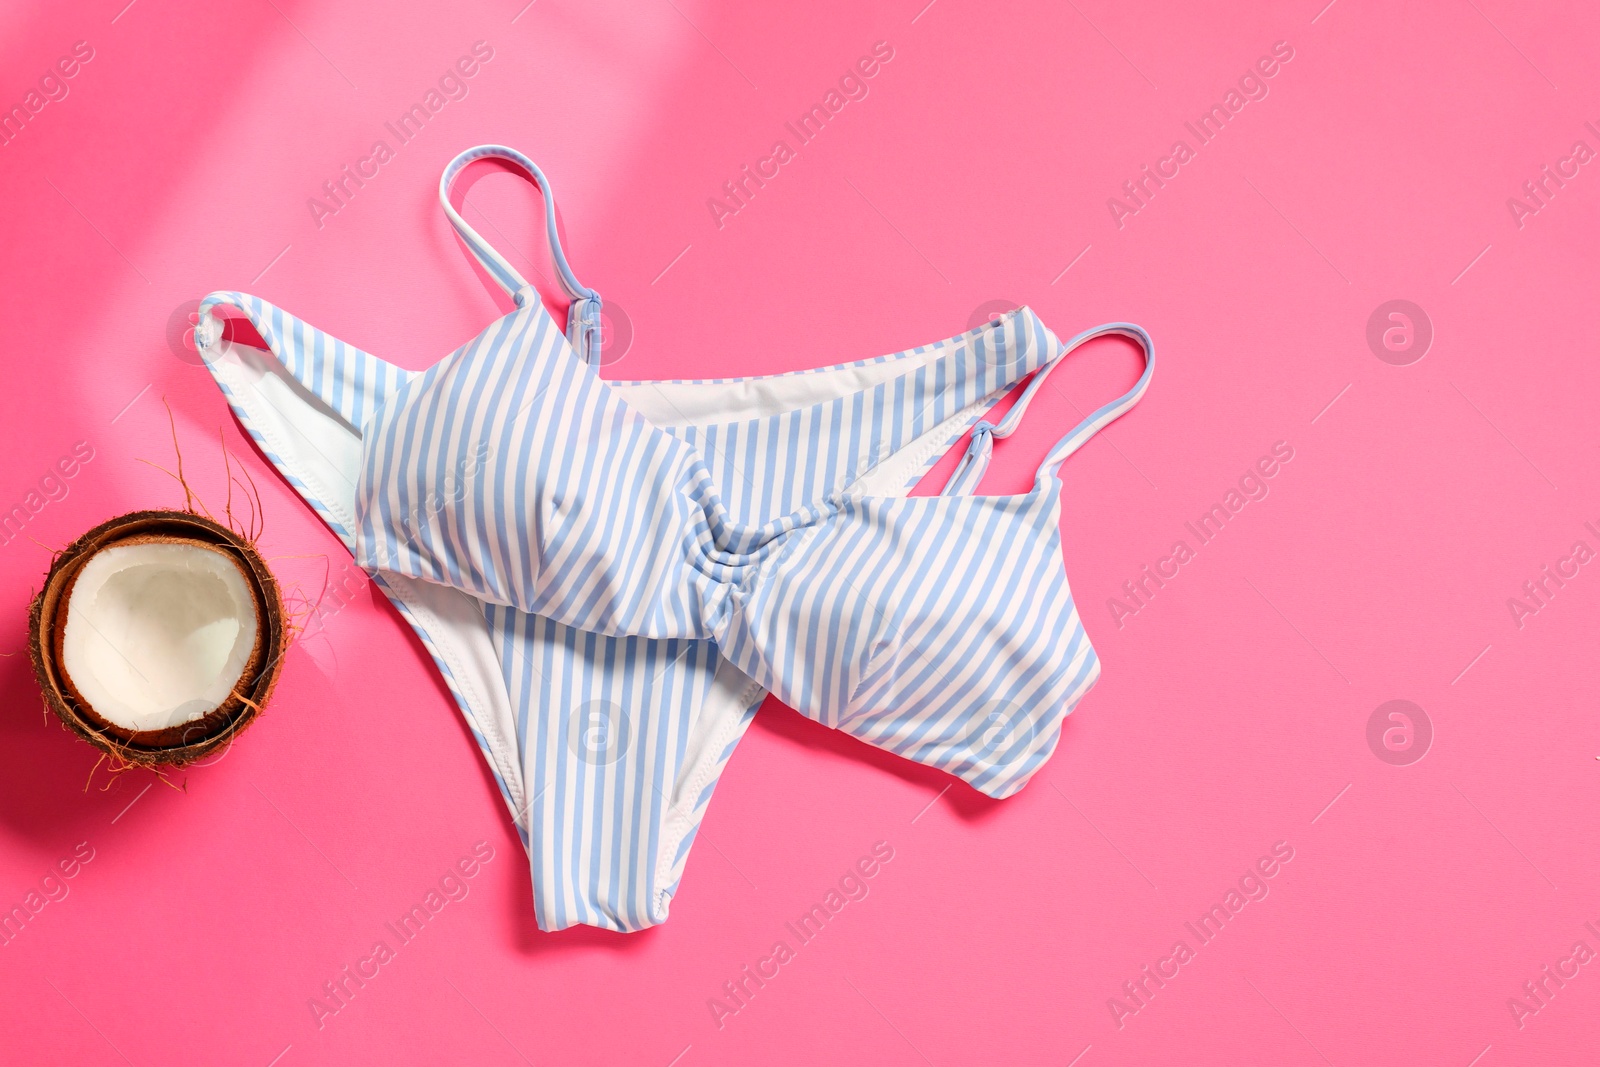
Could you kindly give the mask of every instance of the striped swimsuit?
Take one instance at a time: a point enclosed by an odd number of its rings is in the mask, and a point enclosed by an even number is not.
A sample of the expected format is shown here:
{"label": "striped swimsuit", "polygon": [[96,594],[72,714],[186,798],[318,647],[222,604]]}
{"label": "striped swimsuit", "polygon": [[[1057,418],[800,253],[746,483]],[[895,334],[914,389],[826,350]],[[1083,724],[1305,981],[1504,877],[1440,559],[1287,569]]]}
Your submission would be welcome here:
{"label": "striped swimsuit", "polygon": [[[197,339],[232,408],[267,456],[335,531],[425,642],[488,760],[530,855],[536,914],[544,930],[582,924],[632,931],[663,921],[717,777],[767,690],[815,720],[962,777],[993,797],[1014,793],[1054,748],[1061,720],[1095,681],[1099,666],[1067,589],[1059,539],[1059,461],[1138,400],[1150,378],[1091,416],[1052,451],[1028,495],[971,496],[996,439],[1010,434],[1051,368],[1076,344],[1107,331],[1149,341],[1139,328],[1118,323],[1062,343],[1027,309],[948,340],[857,363],[762,378],[690,382],[606,382],[596,375],[600,298],[575,280],[556,240],[548,183],[527,158],[489,145],[458,156],[441,179],[441,199],[459,236],[518,306],[426,372],[406,371],[319,332],[259,299],[231,291],[206,297]],[[469,162],[486,156],[515,162],[541,186],[557,273],[572,302],[565,335],[529,285],[449,205],[449,180]],[[973,441],[942,498],[907,498],[909,487],[969,428]],[[248,317],[269,351],[221,341],[220,306]],[[980,416],[1030,374],[1029,386],[998,426]]]}

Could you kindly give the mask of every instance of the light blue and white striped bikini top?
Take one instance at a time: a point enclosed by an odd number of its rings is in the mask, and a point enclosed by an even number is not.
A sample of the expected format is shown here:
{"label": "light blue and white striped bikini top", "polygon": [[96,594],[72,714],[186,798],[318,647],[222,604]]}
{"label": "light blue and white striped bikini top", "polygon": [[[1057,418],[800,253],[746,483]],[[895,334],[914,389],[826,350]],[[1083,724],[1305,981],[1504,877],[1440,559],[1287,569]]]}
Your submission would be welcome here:
{"label": "light blue and white striped bikini top", "polygon": [[[1099,672],[1068,588],[1059,534],[1059,463],[1143,396],[1152,372],[1150,338],[1127,322],[1101,326],[1062,343],[1026,309],[962,339],[983,366],[1038,368],[1022,395],[1000,423],[977,422],[966,454],[941,497],[898,498],[871,491],[878,457],[864,456],[860,478],[805,507],[757,524],[734,518],[701,447],[654,426],[577,354],[530,287],[517,292],[517,308],[450,356],[396,388],[366,427],[355,504],[355,558],[368,569],[449,586],[482,600],[607,636],[708,641],[750,677],[811,718],[953,773],[994,797],[1017,791],[1055,745],[1060,720]],[[1136,340],[1146,354],[1144,372],[1129,393],[1093,413],[1049,451],[1028,494],[974,496],[996,439],[1010,435],[1049,374],[1083,341],[1113,332]]]}

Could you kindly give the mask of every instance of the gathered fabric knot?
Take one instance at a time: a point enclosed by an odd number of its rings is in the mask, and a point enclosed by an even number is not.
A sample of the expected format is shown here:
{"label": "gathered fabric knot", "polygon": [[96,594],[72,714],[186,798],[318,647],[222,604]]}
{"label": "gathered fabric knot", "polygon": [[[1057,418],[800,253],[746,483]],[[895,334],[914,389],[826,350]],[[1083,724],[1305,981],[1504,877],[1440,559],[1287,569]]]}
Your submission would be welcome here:
{"label": "gathered fabric knot", "polygon": [[989,453],[992,449],[992,443],[997,426],[986,419],[980,419],[972,428],[968,451],[968,456],[975,457],[981,454]]}

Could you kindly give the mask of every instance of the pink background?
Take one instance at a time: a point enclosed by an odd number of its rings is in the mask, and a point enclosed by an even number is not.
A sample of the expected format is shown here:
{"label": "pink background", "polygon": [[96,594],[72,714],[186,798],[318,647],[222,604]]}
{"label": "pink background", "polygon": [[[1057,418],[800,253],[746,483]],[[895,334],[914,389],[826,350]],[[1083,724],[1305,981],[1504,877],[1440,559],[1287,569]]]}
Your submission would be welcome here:
{"label": "pink background", "polygon": [[[1595,303],[1600,180],[1587,165],[1521,227],[1506,202],[1600,123],[1595,14],[1582,3],[1117,3],[813,2],[778,12],[721,0],[337,5],[96,0],[0,9],[0,104],[10,108],[80,39],[95,55],[0,153],[5,376],[0,507],[20,505],[79,440],[94,454],[1,552],[0,906],[15,905],[82,841],[95,856],[0,954],[0,1016],[9,1063],[828,1063],[1547,1064],[1589,1062],[1600,1032],[1600,966],[1560,963],[1600,925],[1600,738],[1594,658],[1600,567],[1590,563],[1519,627],[1506,602],[1600,524]],[[443,163],[484,140],[520,147],[552,176],[578,274],[631,317],[636,337],[610,376],[708,377],[778,371],[860,358],[955,334],[986,301],[1029,303],[1062,335],[1111,318],[1144,324],[1161,358],[1146,400],[1067,467],[1066,566],[1106,671],[1030,789],[1001,803],[767,705],[730,763],[666,925],[640,935],[536,931],[526,868],[504,807],[460,718],[405,624],[367,587],[291,655],[271,710],[224,759],[162,783],[91,772],[96,754],[45,718],[25,660],[25,607],[56,549],[103,517],[183,499],[147,461],[171,464],[166,397],[192,484],[215,506],[223,491],[219,430],[253,472],[265,498],[265,547],[287,585],[312,596],[347,557],[244,438],[193,352],[169,345],[169,320],[210,289],[242,287],[403,366],[425,367],[508,307],[455,241],[434,197]],[[1022,489],[1050,441],[1133,379],[1132,352],[1108,340],[1076,359],[997,455],[990,490]],[[895,51],[869,88],[720,230],[705,203],[880,40]],[[307,1004],[479,840],[496,854],[456,902],[321,1028]],[[1295,454],[1253,502],[1120,629],[1106,605],[1279,440]],[[338,214],[317,225],[307,203],[480,39],[495,56]],[[719,1027],[707,1005],[880,840],[895,859],[746,1006]],[[1280,40],[1294,59],[1120,229],[1106,205]],[[547,270],[531,187],[490,169],[468,190],[466,215],[525,269]],[[1367,318],[1391,298],[1419,304],[1435,332],[1424,359],[1395,367],[1368,348]],[[1395,698],[1421,706],[1435,734],[1424,760],[1397,767],[1368,748],[1368,717]],[[1186,930],[1281,840],[1294,857],[1209,945]],[[1107,1003],[1182,940],[1195,956],[1134,1014]],[[1579,969],[1538,1011],[1522,987],[1546,966]]]}

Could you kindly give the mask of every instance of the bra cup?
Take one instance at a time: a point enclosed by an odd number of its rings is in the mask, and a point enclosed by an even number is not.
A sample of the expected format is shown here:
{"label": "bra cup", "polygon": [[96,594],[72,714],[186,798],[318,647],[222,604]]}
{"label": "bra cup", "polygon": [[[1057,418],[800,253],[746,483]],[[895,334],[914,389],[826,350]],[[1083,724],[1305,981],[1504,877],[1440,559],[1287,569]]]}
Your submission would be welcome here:
{"label": "bra cup", "polygon": [[[979,651],[960,647],[969,627],[985,625],[989,620],[928,617],[906,627],[899,640],[886,644],[866,668],[838,728],[902,756],[955,774],[990,796],[1009,795],[1002,790],[1048,756],[1055,746],[1061,721],[1096,678],[1099,670],[1086,640],[1074,641],[1076,626],[1069,620],[1038,634],[991,631]],[[1069,600],[1062,615],[1077,615]],[[1053,597],[1054,593],[1039,589],[1036,595]]]}
{"label": "bra cup", "polygon": [[[536,547],[538,572],[532,581],[495,591],[523,610],[582,620],[582,628],[625,636],[641,630],[645,636],[705,637],[700,621],[673,611],[687,592],[707,583],[691,566],[699,560],[694,535],[697,512],[685,488],[692,465],[681,453],[685,447],[652,427],[646,427],[647,447],[663,441],[673,445],[653,475],[592,481],[545,476],[526,485],[521,503],[512,488],[503,487],[487,497],[479,537],[492,537],[496,529],[513,530],[510,543]],[[640,427],[620,424],[579,444],[601,464],[630,450],[628,436]]]}
{"label": "bra cup", "polygon": [[[686,490],[694,481],[696,455],[691,447],[655,427],[615,396],[587,365],[576,359],[543,307],[536,303],[507,315],[414,381],[377,416],[368,448],[376,450],[357,487],[358,559],[413,577],[446,582],[485,600],[569,621],[606,634],[629,634],[646,627],[649,605],[638,607],[638,552],[661,548],[660,529],[682,530],[692,523],[694,504]],[[483,467],[441,521],[410,524],[394,502],[426,498],[436,470],[476,469]],[[462,409],[488,412],[481,426],[450,422],[448,413]],[[658,558],[653,569],[659,587],[680,570]],[[494,360],[496,350],[524,351],[526,358]],[[472,560],[457,576],[440,563]]]}
{"label": "bra cup", "polygon": [[[1056,509],[1047,497],[963,498],[972,504],[955,530],[942,523],[935,537],[979,544],[976,558],[963,557],[948,581],[918,590],[916,583],[899,583],[897,595],[906,602],[903,613],[883,616],[852,652],[860,664],[834,726],[870,743],[957,775],[988,795],[1009,795],[1054,750],[1060,722],[1098,677],[1098,663],[1082,629],[1063,569]],[[974,537],[973,525],[985,528],[981,540]]]}

